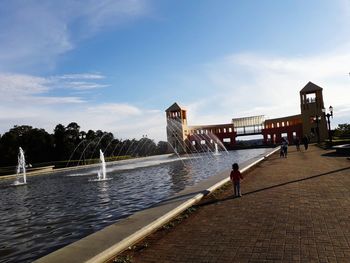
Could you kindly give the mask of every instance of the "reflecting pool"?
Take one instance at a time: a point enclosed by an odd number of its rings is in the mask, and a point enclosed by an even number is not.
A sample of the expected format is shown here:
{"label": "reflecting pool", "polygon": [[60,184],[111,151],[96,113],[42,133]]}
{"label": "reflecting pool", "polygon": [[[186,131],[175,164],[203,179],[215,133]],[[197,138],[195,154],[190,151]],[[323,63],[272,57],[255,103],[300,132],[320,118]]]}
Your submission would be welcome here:
{"label": "reflecting pool", "polygon": [[30,262],[99,230],[127,216],[156,204],[182,190],[224,170],[230,169],[233,162],[242,163],[272,150],[270,149],[251,149],[237,151],[223,152],[219,155],[205,154],[193,154],[189,156],[184,156],[180,159],[175,156],[158,156],[124,161],[108,164],[106,168],[107,176],[111,180],[103,181],[92,180],[97,178],[99,167],[81,169],[74,171],[53,173],[53,174],[28,177],[26,185],[18,186],[12,186],[14,180],[0,180],[0,203],[1,207],[0,216],[0,257],[2,262]]}

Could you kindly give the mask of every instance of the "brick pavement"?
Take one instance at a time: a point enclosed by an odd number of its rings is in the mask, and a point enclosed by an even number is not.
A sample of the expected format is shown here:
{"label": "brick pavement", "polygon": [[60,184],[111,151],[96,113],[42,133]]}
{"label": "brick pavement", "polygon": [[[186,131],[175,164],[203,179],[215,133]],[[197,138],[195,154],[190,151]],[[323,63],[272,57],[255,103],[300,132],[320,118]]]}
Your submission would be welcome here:
{"label": "brick pavement", "polygon": [[242,184],[243,198],[231,198],[232,192],[231,187],[217,196],[212,202],[203,203],[195,213],[164,235],[152,235],[146,239],[148,247],[139,252],[133,254],[132,262],[343,262],[350,263],[350,161],[344,157],[325,156],[328,152],[311,145],[308,151],[296,152],[294,147],[290,147],[288,158],[279,158],[276,153],[247,174]]}

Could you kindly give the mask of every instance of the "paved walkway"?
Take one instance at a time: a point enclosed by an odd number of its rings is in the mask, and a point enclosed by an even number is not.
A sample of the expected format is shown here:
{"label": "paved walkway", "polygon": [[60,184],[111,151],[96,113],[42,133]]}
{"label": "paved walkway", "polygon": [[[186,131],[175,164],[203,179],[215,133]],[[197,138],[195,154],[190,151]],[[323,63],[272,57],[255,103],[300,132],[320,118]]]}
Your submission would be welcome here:
{"label": "paved walkway", "polygon": [[290,147],[288,158],[284,159],[275,154],[248,173],[242,184],[243,198],[231,198],[232,192],[230,188],[217,196],[215,200],[209,200],[201,206],[188,218],[165,234],[154,234],[141,242],[147,242],[147,247],[133,255],[132,262],[343,262],[350,263],[350,161],[344,157],[334,157],[327,151],[311,146],[307,152],[296,152],[295,147]]}

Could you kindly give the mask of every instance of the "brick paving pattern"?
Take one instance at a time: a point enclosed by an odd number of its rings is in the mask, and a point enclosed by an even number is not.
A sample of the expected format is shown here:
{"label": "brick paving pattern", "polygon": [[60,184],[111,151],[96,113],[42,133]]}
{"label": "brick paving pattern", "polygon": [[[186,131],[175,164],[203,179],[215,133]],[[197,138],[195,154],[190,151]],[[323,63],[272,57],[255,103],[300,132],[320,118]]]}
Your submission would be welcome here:
{"label": "brick paving pattern", "polygon": [[279,158],[276,153],[247,174],[242,184],[243,198],[232,198],[232,189],[230,188],[219,195],[216,201],[201,205],[198,210],[187,219],[161,238],[153,239],[149,237],[150,246],[133,256],[132,262],[289,262],[350,262],[350,161],[344,157],[327,156],[327,152],[311,145],[308,151],[297,152],[294,147],[290,145],[288,158]]}

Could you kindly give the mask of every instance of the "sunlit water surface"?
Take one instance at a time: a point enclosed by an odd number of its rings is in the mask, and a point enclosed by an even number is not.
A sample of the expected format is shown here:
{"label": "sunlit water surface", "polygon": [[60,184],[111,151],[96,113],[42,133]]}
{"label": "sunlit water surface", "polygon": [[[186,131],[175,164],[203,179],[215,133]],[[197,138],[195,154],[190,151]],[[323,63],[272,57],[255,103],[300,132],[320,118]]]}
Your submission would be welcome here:
{"label": "sunlit water surface", "polygon": [[215,156],[208,154],[185,156],[180,161],[178,157],[161,156],[131,161],[121,164],[107,165],[107,176],[110,180],[100,182],[96,180],[99,167],[55,174],[28,177],[26,185],[18,186],[11,186],[14,182],[10,180],[0,180],[0,256],[1,262],[30,262],[34,260],[97,231],[127,216],[151,206],[171,196],[187,187],[197,183],[224,170],[230,169],[232,162],[240,163],[264,154],[271,149],[253,149],[249,150],[232,151]]}

